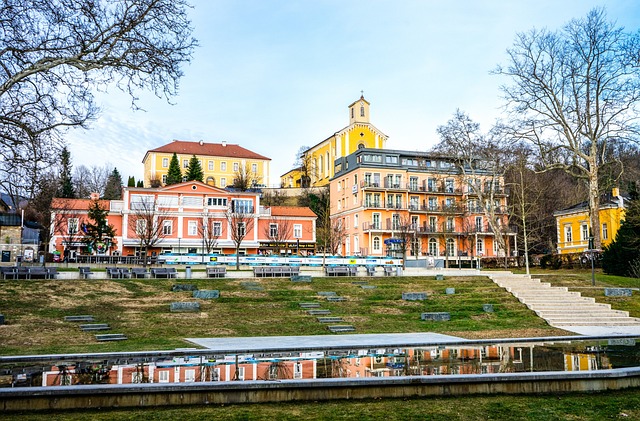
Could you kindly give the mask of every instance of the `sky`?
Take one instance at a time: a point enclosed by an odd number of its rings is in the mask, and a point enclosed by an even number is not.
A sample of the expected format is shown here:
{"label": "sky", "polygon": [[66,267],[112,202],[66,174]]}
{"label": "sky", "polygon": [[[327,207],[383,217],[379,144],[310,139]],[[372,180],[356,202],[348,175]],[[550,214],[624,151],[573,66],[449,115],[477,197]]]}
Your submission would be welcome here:
{"label": "sky", "polygon": [[145,111],[132,111],[130,98],[116,89],[96,95],[102,113],[89,129],[75,129],[66,135],[74,166],[116,166],[126,183],[128,176],[143,177],[142,160],[146,152],[175,140],[234,143],[272,159],[269,185],[279,185],[279,176],[293,168],[299,147],[314,145],[348,125],[348,105],[359,98],[362,92],[371,105],[371,123],[388,136],[387,148],[426,151],[438,142],[437,127],[446,124],[458,108],[465,112],[486,131],[501,114],[500,86],[509,83],[507,77],[489,74],[498,64],[507,64],[506,50],[513,44],[516,34],[536,28],[559,29],[571,19],[584,17],[594,7],[605,7],[609,19],[631,31],[640,30],[640,2],[633,0],[592,1],[588,0],[347,0],[193,0],[190,15],[199,44],[190,63],[184,66],[178,95],[169,102],[142,91],[138,105]]}

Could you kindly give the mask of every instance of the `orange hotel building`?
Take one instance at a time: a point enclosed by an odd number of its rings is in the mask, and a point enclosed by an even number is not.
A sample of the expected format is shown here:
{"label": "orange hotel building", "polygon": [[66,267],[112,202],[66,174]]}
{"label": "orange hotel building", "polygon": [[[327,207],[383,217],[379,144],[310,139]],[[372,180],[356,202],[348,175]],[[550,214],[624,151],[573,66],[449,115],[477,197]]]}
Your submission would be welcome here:
{"label": "orange hotel building", "polygon": [[[342,255],[365,255],[369,256],[392,255],[399,257],[398,235],[401,226],[409,227],[411,243],[407,245],[407,260],[434,257],[459,260],[503,256],[505,251],[499,249],[482,208],[452,158],[437,157],[424,152],[383,149],[362,148],[349,155],[335,160],[335,176],[330,180],[331,218],[340,220],[346,231],[342,247]],[[507,195],[503,189],[498,188],[493,205],[511,257],[515,248],[515,233],[508,228]],[[486,181],[475,178],[476,183]]]}

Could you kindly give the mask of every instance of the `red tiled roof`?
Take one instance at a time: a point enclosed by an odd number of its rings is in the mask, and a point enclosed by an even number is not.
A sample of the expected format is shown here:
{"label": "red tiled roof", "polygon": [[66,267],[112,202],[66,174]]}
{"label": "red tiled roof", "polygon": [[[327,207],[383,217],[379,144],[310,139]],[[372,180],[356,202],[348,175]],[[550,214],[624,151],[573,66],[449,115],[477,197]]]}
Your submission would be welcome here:
{"label": "red tiled roof", "polygon": [[155,152],[172,153],[190,155],[199,155],[249,159],[272,160],[269,158],[244,148],[236,144],[210,143],[175,140],[170,143],[164,145],[158,148],[151,150],[147,152]]}
{"label": "red tiled roof", "polygon": [[270,208],[272,216],[289,216],[312,217],[317,217],[317,215],[308,207],[281,206],[271,206]]}
{"label": "red tiled roof", "polygon": [[[91,199],[79,199],[57,198],[53,198],[51,205],[51,210],[88,210],[91,205],[92,201]],[[98,202],[103,209],[109,209],[110,205],[110,200],[99,200]]]}

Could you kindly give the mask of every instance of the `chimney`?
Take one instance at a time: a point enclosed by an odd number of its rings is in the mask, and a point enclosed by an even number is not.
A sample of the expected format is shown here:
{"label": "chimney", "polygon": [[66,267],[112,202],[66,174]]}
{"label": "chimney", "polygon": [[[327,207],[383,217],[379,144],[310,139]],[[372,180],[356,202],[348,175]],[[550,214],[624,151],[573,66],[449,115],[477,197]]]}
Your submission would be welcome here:
{"label": "chimney", "polygon": [[227,143],[226,140],[222,140],[224,141],[221,141],[222,146],[225,147],[226,147]]}
{"label": "chimney", "polygon": [[617,199],[619,209],[620,208],[624,208],[624,198],[620,195],[619,188],[616,187],[612,189],[612,195],[614,199]]}
{"label": "chimney", "polygon": [[203,140],[200,140],[199,143],[200,146],[203,146],[204,142]]}

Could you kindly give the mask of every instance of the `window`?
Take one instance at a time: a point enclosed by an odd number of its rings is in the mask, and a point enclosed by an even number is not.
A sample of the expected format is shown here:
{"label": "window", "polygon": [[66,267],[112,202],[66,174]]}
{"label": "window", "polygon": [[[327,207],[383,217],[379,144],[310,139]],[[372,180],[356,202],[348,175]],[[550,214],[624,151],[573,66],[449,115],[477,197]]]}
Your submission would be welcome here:
{"label": "window", "polygon": [[224,172],[228,171],[227,170],[227,163],[225,162],[221,162],[220,165],[220,170]]}
{"label": "window", "polygon": [[227,198],[212,197],[207,199],[207,205],[210,206],[226,207],[227,205]]}
{"label": "window", "polygon": [[183,206],[186,207],[196,207],[201,208],[203,205],[203,199],[202,197],[192,196],[183,196],[182,201]]}
{"label": "window", "polygon": [[483,254],[483,249],[484,251],[483,244],[483,240],[480,238],[478,238],[476,244],[476,254],[479,256]]}
{"label": "window", "polygon": [[246,234],[246,226],[245,222],[238,222],[237,227],[237,236],[240,237],[244,237]]}
{"label": "window", "polygon": [[213,235],[214,237],[218,237],[222,235],[222,226],[221,222],[214,222],[213,225]]}
{"label": "window", "polygon": [[380,213],[373,213],[372,216],[372,229],[380,229]]}
{"label": "window", "polygon": [[361,117],[365,117],[365,110],[364,106],[361,106],[360,109],[360,115]]}
{"label": "window", "polygon": [[373,238],[373,250],[379,252],[381,249],[381,242],[380,237],[377,237],[377,236]]}
{"label": "window", "polygon": [[189,164],[189,160],[185,159],[183,161],[183,168],[188,168]]}
{"label": "window", "polygon": [[162,166],[163,168],[167,168],[169,164],[169,159],[167,158],[162,158]]}
{"label": "window", "polygon": [[163,174],[162,177],[162,184],[166,184],[167,178],[167,174]]}
{"label": "window", "polygon": [[131,382],[134,384],[144,383],[143,382],[143,373],[137,372],[133,373],[132,374],[132,378]]}
{"label": "window", "polygon": [[397,164],[398,162],[398,157],[396,156],[390,156],[386,155],[385,158],[385,163],[388,164]]}
{"label": "window", "polygon": [[411,219],[411,229],[415,230],[416,229],[418,228],[419,224],[419,217],[417,216],[412,216]]}
{"label": "window", "polygon": [[245,367],[238,367],[238,376],[237,380],[244,380],[245,378]]}
{"label": "window", "polygon": [[277,238],[278,236],[278,224],[274,223],[271,223],[269,227],[269,234],[271,238]]}
{"label": "window", "polygon": [[399,230],[400,228],[400,215],[398,214],[393,214],[392,217],[392,229],[395,230]]}
{"label": "window", "polygon": [[77,218],[69,218],[67,222],[68,227],[68,234],[77,234],[79,229],[79,219]]}
{"label": "window", "polygon": [[144,235],[146,232],[147,224],[147,220],[143,219],[139,219],[137,220],[136,221],[136,234],[140,235]]}
{"label": "window", "polygon": [[572,242],[572,230],[570,225],[566,225],[568,226],[565,226],[565,242]]}
{"label": "window", "polygon": [[233,164],[233,171],[237,173],[239,170],[239,163],[235,162]]}
{"label": "window", "polygon": [[484,231],[482,229],[483,222],[482,224],[482,217],[478,216],[475,219],[476,232],[480,232]]}
{"label": "window", "polygon": [[381,163],[382,161],[382,156],[377,154],[364,154],[363,157],[363,161],[366,162],[370,162]]}
{"label": "window", "polygon": [[589,236],[589,232],[588,225],[586,224],[582,224],[581,227],[581,240],[588,240]]}
{"label": "window", "polygon": [[602,238],[603,240],[607,240],[608,238],[608,228],[606,223],[603,223],[602,226]]}
{"label": "window", "polygon": [[170,236],[172,233],[172,221],[168,221],[167,220],[163,221],[163,235],[168,236]]}
{"label": "window", "polygon": [[294,238],[298,238],[296,239],[302,238],[302,224],[294,224],[293,228],[293,232]]}
{"label": "window", "polygon": [[354,228],[356,228],[357,230],[359,223],[359,216],[360,215],[356,214],[354,216]]}
{"label": "window", "polygon": [[429,218],[429,228],[430,232],[437,232],[437,217],[432,216],[430,217]]}
{"label": "window", "polygon": [[226,187],[227,183],[226,178],[222,177],[220,180],[220,185],[222,188]]}
{"label": "window", "polygon": [[198,233],[198,222],[196,221],[188,221],[188,235],[192,236],[196,236]]}
{"label": "window", "polygon": [[208,162],[208,169],[209,171],[213,171],[215,167],[214,165],[214,161],[210,160]]}
{"label": "window", "polygon": [[455,192],[454,191],[454,180],[452,179],[446,179],[445,182],[445,191],[449,193]]}
{"label": "window", "polygon": [[455,256],[455,240],[451,238],[447,240],[447,255],[451,257],[454,256]]}
{"label": "window", "polygon": [[429,241],[428,246],[428,251],[431,256],[437,256],[438,254],[438,248],[437,241],[435,238],[431,238]]}
{"label": "window", "polygon": [[158,382],[161,383],[168,383],[169,381],[169,370],[162,370],[158,372]]}
{"label": "window", "polygon": [[295,362],[294,365],[294,373],[293,378],[296,379],[302,379],[302,363],[300,362]]}
{"label": "window", "polygon": [[232,212],[236,213],[251,214],[254,212],[253,206],[253,201],[249,199],[232,199]]}
{"label": "window", "polygon": [[188,369],[186,370],[185,371],[185,375],[184,382],[195,382],[195,370],[193,369]]}
{"label": "window", "polygon": [[258,168],[257,163],[256,165],[255,163],[251,165],[251,169],[254,174],[257,174],[258,170]]}
{"label": "window", "polygon": [[409,182],[409,189],[413,191],[417,191],[418,189],[418,177],[415,177],[411,176]]}

